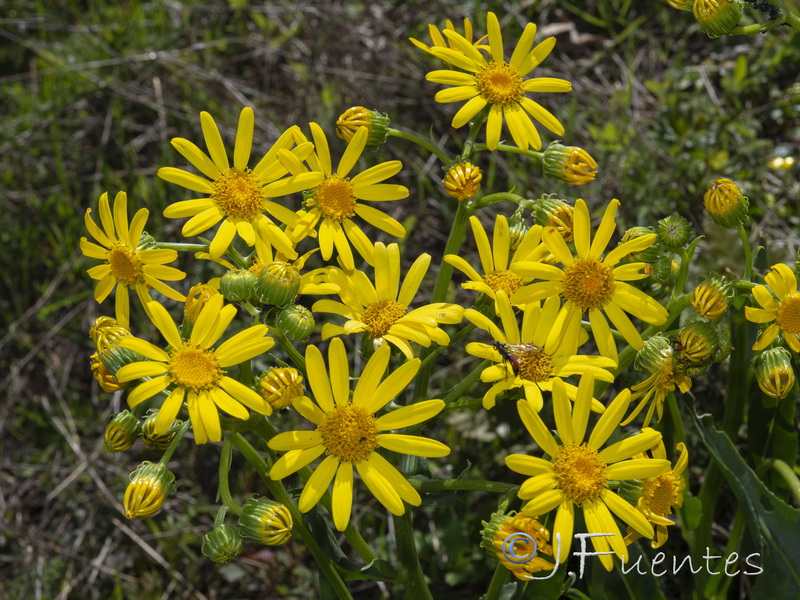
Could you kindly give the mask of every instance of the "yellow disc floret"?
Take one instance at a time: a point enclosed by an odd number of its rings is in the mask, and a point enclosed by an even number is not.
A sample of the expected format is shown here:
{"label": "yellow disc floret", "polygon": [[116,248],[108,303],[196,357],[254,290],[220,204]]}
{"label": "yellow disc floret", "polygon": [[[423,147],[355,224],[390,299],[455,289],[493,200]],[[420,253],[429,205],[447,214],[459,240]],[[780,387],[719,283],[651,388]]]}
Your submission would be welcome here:
{"label": "yellow disc floret", "polygon": [[400,318],[406,314],[407,308],[405,305],[393,300],[383,300],[383,301],[369,305],[364,311],[361,317],[362,322],[368,326],[370,337],[374,339],[382,337],[386,334],[391,326]]}
{"label": "yellow disc floret", "polygon": [[572,443],[561,446],[553,460],[555,475],[559,487],[574,504],[581,505],[584,501],[597,499],[607,483],[606,470],[606,465],[597,451],[584,443],[580,445]]}
{"label": "yellow disc floret", "polygon": [[348,178],[343,178],[335,173],[325,179],[314,191],[312,197],[312,204],[317,205],[326,217],[340,221],[355,215],[356,200],[353,187]]}
{"label": "yellow disc floret", "polygon": [[326,417],[317,429],[323,438],[323,442],[328,452],[343,461],[356,464],[366,460],[377,446],[377,435],[378,431],[375,418],[362,408],[350,404],[336,409]]}
{"label": "yellow disc floret", "polygon": [[777,316],[776,320],[781,330],[785,332],[793,334],[800,333],[800,293],[796,293],[785,297],[777,312]]}
{"label": "yellow disc floret", "polygon": [[266,198],[263,189],[263,182],[248,169],[241,170],[236,168],[231,168],[224,171],[218,179],[214,181],[214,190],[212,196],[220,210],[228,217],[250,221],[264,211],[264,205]]}
{"label": "yellow disc floret", "polygon": [[660,516],[669,516],[672,512],[672,506],[679,506],[679,491],[681,491],[671,470],[659,476],[646,479],[643,486],[643,502],[651,513]]}
{"label": "yellow disc floret", "polygon": [[169,372],[175,384],[192,390],[196,392],[201,390],[215,388],[224,373],[220,367],[218,360],[212,351],[185,342],[180,348],[173,350],[170,357]]}
{"label": "yellow disc floret", "polygon": [[529,344],[529,348],[524,351],[517,354],[517,358],[519,366],[518,371],[518,375],[524,379],[535,382],[541,382],[550,379],[553,373],[553,359],[542,349]]}
{"label": "yellow disc floret", "polygon": [[500,290],[504,291],[510,298],[516,291],[522,287],[524,282],[521,276],[507,270],[495,270],[483,276],[484,283],[494,291],[496,292]]}
{"label": "yellow disc floret", "polygon": [[518,70],[505,62],[492,61],[477,74],[477,87],[480,95],[490,102],[501,104],[508,104],[517,103],[524,96],[523,79]]}
{"label": "yellow disc floret", "polygon": [[584,310],[602,308],[611,301],[614,296],[616,281],[612,269],[595,258],[590,257],[577,259],[574,264],[565,269],[564,286],[564,296]]}
{"label": "yellow disc floret", "polygon": [[142,271],[142,265],[136,254],[136,249],[129,246],[123,243],[116,243],[110,250],[108,254],[108,262],[111,272],[116,279],[125,285],[131,287],[144,282]]}

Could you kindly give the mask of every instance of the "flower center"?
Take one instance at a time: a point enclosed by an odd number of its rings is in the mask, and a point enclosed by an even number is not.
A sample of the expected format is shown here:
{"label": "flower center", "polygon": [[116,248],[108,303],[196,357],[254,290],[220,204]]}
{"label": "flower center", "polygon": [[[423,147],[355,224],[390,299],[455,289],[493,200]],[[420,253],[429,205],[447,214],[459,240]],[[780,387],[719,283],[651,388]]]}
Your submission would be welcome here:
{"label": "flower center", "polygon": [[110,250],[108,254],[108,263],[112,273],[117,280],[129,287],[133,286],[144,281],[141,269],[141,264],[137,256],[136,250],[125,244],[117,243]]}
{"label": "flower center", "polygon": [[214,182],[214,190],[211,197],[215,200],[218,207],[226,216],[247,221],[251,221],[263,212],[266,197],[263,191],[263,183],[260,178],[253,175],[250,169],[240,170],[233,167],[224,171],[220,177]]}
{"label": "flower center", "polygon": [[585,443],[578,445],[573,443],[561,446],[553,461],[555,469],[555,475],[559,487],[573,503],[580,505],[586,500],[592,500],[597,499],[607,483],[605,462],[601,459],[597,451]]}
{"label": "flower center", "polygon": [[616,281],[612,269],[605,265],[595,258],[578,258],[573,265],[565,269],[564,286],[564,297],[572,301],[584,310],[601,308],[610,302],[614,294]]}
{"label": "flower center", "polygon": [[666,516],[672,513],[672,506],[677,503],[675,479],[670,471],[657,477],[645,480],[644,485],[644,490],[645,500],[651,512],[660,516]]}
{"label": "flower center", "polygon": [[792,334],[800,333],[800,293],[795,293],[785,298],[777,312],[777,316],[776,320],[782,331]]}
{"label": "flower center", "polygon": [[387,333],[392,324],[406,314],[407,307],[393,300],[386,300],[369,305],[364,311],[360,320],[368,326],[370,337],[374,339],[382,337]]}
{"label": "flower center", "polygon": [[524,96],[523,79],[518,70],[507,63],[503,62],[492,61],[477,74],[477,87],[480,95],[490,102],[502,104],[516,103]]}
{"label": "flower center", "polygon": [[315,202],[320,208],[325,216],[338,221],[351,217],[355,215],[354,207],[356,206],[356,199],[354,195],[353,187],[349,180],[333,174],[322,182],[314,191],[312,197]]}
{"label": "flower center", "polygon": [[670,360],[663,365],[659,370],[654,386],[659,389],[667,391],[674,391],[676,382],[674,363]]}
{"label": "flower center", "polygon": [[191,389],[195,392],[216,387],[224,372],[220,367],[218,360],[212,351],[185,342],[181,347],[173,350],[170,356],[169,371],[174,383],[180,386]]}
{"label": "flower center", "polygon": [[377,446],[377,430],[375,418],[362,408],[350,405],[336,409],[324,419],[317,429],[323,439],[323,443],[329,453],[344,461],[356,464],[367,459],[372,452]]}
{"label": "flower center", "polygon": [[520,351],[515,353],[518,364],[518,375],[524,379],[535,382],[540,382],[549,379],[552,373],[553,365],[552,358],[541,348],[532,344],[524,344],[525,348]]}
{"label": "flower center", "polygon": [[510,297],[515,292],[523,285],[523,278],[517,274],[507,270],[495,270],[483,276],[484,283],[495,292],[502,290]]}

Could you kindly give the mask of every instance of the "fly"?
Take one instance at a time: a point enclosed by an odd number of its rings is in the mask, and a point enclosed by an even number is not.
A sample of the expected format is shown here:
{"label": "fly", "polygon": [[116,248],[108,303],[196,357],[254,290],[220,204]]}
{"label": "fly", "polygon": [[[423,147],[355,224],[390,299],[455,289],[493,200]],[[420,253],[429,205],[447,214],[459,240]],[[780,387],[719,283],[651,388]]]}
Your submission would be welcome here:
{"label": "fly", "polygon": [[510,364],[515,375],[519,375],[519,371],[521,366],[521,361],[533,352],[540,352],[543,347],[530,343],[503,343],[495,341],[492,345],[497,352],[501,355],[504,363],[506,362]]}

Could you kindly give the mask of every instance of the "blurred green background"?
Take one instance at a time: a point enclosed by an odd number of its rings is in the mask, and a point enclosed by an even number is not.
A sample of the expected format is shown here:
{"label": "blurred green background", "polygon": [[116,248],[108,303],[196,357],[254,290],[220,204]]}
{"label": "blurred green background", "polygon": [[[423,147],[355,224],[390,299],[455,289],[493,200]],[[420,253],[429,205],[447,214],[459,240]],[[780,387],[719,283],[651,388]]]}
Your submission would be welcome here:
{"label": "blurred green background", "polygon": [[[674,11],[666,3],[625,0],[490,2],[437,0],[401,2],[133,2],[5,0],[0,23],[0,430],[0,598],[314,598],[315,583],[305,550],[294,541],[278,550],[254,547],[238,562],[220,568],[200,555],[200,538],[213,524],[217,449],[202,447],[177,453],[173,463],[179,488],[156,519],[128,522],[119,509],[128,473],[148,454],[107,455],[101,448],[106,419],[124,407],[124,398],[99,391],[89,375],[87,328],[94,318],[114,309],[94,303],[78,241],[84,233],[83,212],[105,191],[127,190],[131,208],[148,207],[151,232],[178,242],[179,227],[159,214],[181,195],[154,175],[159,167],[185,164],[168,143],[176,135],[200,142],[199,111],[211,111],[227,139],[232,141],[240,108],[250,104],[256,111],[256,150],[265,149],[288,126],[314,120],[330,131],[337,115],[352,104],[386,111],[394,124],[441,141],[466,133],[449,129],[453,108],[432,101],[439,87],[423,80],[439,64],[406,41],[410,35],[427,42],[426,24],[471,17],[482,30],[486,9],[497,12],[509,47],[528,20],[539,24],[538,40],[554,34],[559,43],[540,70],[573,81],[574,93],[542,101],[566,125],[565,143],[586,147],[602,167],[597,181],[578,190],[545,181],[519,157],[504,154],[486,177],[487,190],[513,186],[534,198],[547,190],[571,199],[582,195],[593,207],[619,197],[625,224],[651,225],[674,210],[692,219],[696,231],[708,234],[698,259],[700,269],[723,271],[740,260],[726,233],[703,223],[701,198],[714,176],[733,177],[751,199],[754,242],[768,239],[771,259],[791,261],[798,246],[798,166],[777,170],[774,158],[800,157],[800,37],[785,28],[765,35],[708,40],[689,13]],[[465,495],[441,507],[429,525],[420,524],[421,542],[428,544],[430,577],[469,599],[484,589],[491,570],[477,547],[480,523],[496,499]],[[401,158],[406,167],[400,177],[413,193],[392,215],[412,225],[406,244],[430,252],[438,264],[454,210],[440,191],[440,167],[399,141],[379,150],[382,158]],[[452,419],[440,436],[462,451],[461,467],[487,459],[469,448],[466,432],[497,445],[493,418],[479,427]],[[357,598],[382,598],[386,588],[369,582],[352,586]],[[251,475],[241,474],[239,490],[265,492]]]}

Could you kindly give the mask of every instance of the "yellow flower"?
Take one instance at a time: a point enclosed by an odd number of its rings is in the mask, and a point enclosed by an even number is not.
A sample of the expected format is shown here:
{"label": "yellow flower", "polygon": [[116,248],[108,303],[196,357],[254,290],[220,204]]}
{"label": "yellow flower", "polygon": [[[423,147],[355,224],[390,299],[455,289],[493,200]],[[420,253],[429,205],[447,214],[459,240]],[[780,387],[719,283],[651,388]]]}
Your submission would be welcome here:
{"label": "yellow flower", "polygon": [[532,280],[532,277],[524,277],[511,270],[519,261],[537,261],[547,254],[546,247],[540,244],[542,230],[540,226],[532,226],[523,237],[515,251],[511,252],[511,238],[508,221],[504,215],[497,215],[491,245],[484,226],[476,216],[470,216],[470,223],[477,247],[481,265],[484,275],[480,275],[472,265],[460,256],[451,253],[444,257],[445,262],[462,271],[471,280],[462,284],[463,288],[478,291],[496,300],[497,292],[502,291],[510,297]]}
{"label": "yellow flower", "polygon": [[488,12],[487,23],[490,52],[489,61],[465,37],[447,28],[444,33],[455,49],[436,46],[429,49],[430,53],[467,73],[450,70],[439,70],[428,73],[427,80],[453,87],[436,93],[436,101],[442,103],[468,101],[454,116],[451,126],[459,128],[465,125],[487,106],[489,110],[486,128],[487,147],[491,150],[496,149],[500,141],[502,125],[505,120],[516,145],[525,151],[529,146],[541,150],[542,144],[531,117],[559,136],[564,135],[564,128],[558,120],[538,103],[526,97],[526,92],[567,92],[572,90],[572,84],[564,79],[550,78],[523,79],[549,55],[555,44],[555,37],[550,37],[532,49],[536,28],[534,24],[527,25],[509,61],[505,61],[502,36],[498,20],[494,13]]}
{"label": "yellow flower", "polygon": [[615,229],[614,219],[619,200],[611,200],[592,241],[590,237],[590,218],[588,209],[583,199],[577,199],[574,210],[574,241],[577,257],[573,255],[556,228],[546,227],[543,232],[543,240],[548,249],[566,267],[562,268],[541,263],[521,262],[511,267],[513,271],[523,276],[545,280],[520,290],[511,298],[513,302],[522,304],[560,294],[567,299],[553,326],[563,333],[576,331],[575,325],[587,310],[595,341],[601,354],[618,362],[618,352],[604,312],[632,348],[642,349],[642,339],[626,312],[650,324],[659,325],[665,323],[669,312],[655,300],[626,282],[647,277],[646,263],[639,262],[617,265],[625,256],[644,250],[656,241],[656,234],[641,236],[617,246],[603,258],[603,254]]}
{"label": "yellow flower", "polygon": [[769,323],[768,327],[762,331],[752,348],[754,350],[763,350],[773,342],[779,332],[792,350],[796,353],[800,352],[800,293],[798,293],[797,279],[793,271],[786,264],[775,264],[764,278],[769,288],[759,285],[753,288],[752,292],[755,299],[762,308],[745,307],[745,314],[748,321],[763,324]]}
{"label": "yellow flower", "polygon": [[116,285],[115,308],[117,321],[121,327],[130,328],[129,287],[134,290],[144,307],[151,300],[150,293],[151,288],[174,300],[185,301],[184,296],[162,281],[181,281],[187,274],[166,264],[178,258],[176,250],[139,248],[139,243],[149,212],[146,208],[139,209],[129,224],[127,210],[127,196],[125,192],[117,192],[114,202],[113,215],[109,205],[108,194],[104,193],[99,200],[99,210],[102,229],[92,220],[90,208],[85,215],[85,224],[90,234],[100,245],[81,237],[80,247],[84,256],[105,261],[87,271],[91,278],[99,281],[94,291],[94,298],[101,304]]}
{"label": "yellow flower", "polygon": [[317,301],[311,309],[315,312],[332,313],[349,319],[343,325],[324,323],[322,330],[323,340],[335,336],[362,332],[377,344],[388,342],[400,349],[408,359],[413,358],[412,341],[428,348],[432,341],[442,345],[448,345],[450,340],[447,334],[439,328],[439,324],[454,324],[462,321],[463,307],[448,303],[435,303],[408,310],[427,271],[431,258],[428,254],[421,254],[408,270],[404,281],[400,284],[401,261],[398,244],[385,245],[379,242],[375,244],[374,257],[374,284],[364,272],[356,270],[348,274],[339,269],[330,268],[329,280],[340,288],[339,295],[341,302],[325,299]]}
{"label": "yellow flower", "polygon": [[[332,171],[331,157],[325,132],[315,123],[310,123],[315,150],[307,159],[313,173],[321,176],[322,182],[307,194],[305,205],[307,210],[291,233],[294,243],[313,233],[320,222],[319,245],[323,259],[330,260],[335,246],[341,265],[350,272],[355,268],[350,243],[368,263],[372,264],[373,244],[351,217],[358,216],[377,228],[397,237],[404,238],[407,231],[398,221],[362,201],[392,201],[408,197],[408,188],[399,185],[379,183],[398,173],[402,167],[401,161],[387,161],[374,166],[352,177],[349,176],[365,147],[368,137],[368,130],[360,127],[351,140],[338,164],[336,172]],[[298,162],[292,166],[298,170],[305,168]]]}
{"label": "yellow flower", "polygon": [[[667,517],[673,513],[673,508],[680,508],[683,504],[685,485],[683,473],[688,463],[688,452],[684,443],[680,443],[676,445],[680,454],[674,467],[658,476],[647,478],[642,481],[643,488],[642,495],[637,502],[637,509],[655,526],[656,536],[651,542],[651,548],[659,548],[668,540],[668,528],[676,523]],[[653,458],[663,460],[667,459],[666,453],[663,441],[659,441],[650,451]],[[629,544],[641,536],[636,531],[629,527],[625,542]]]}
{"label": "yellow flower", "polygon": [[488,523],[484,521],[481,546],[519,579],[529,581],[532,574],[544,570],[552,570],[555,565],[542,556],[552,557],[553,551],[550,542],[550,533],[537,519],[521,514],[515,514],[512,510],[510,514],[494,513]]}
{"label": "yellow flower", "polygon": [[450,451],[446,445],[428,438],[411,435],[386,433],[391,430],[416,425],[438,414],[444,407],[442,400],[429,400],[406,406],[376,417],[376,413],[399,394],[415,378],[420,366],[420,359],[409,360],[381,381],[389,362],[390,350],[388,346],[380,347],[367,362],[350,399],[350,374],[346,350],[340,338],[334,338],[329,347],[327,369],[321,352],[313,345],[307,346],[306,357],[308,381],[316,403],[304,397],[294,402],[294,409],[315,425],[317,429],[280,433],[269,441],[268,446],[275,451],[288,451],[272,465],[269,476],[274,480],[282,479],[304,467],[322,455],[327,454],[306,483],[298,501],[299,511],[306,512],[316,505],[333,480],[332,509],[333,521],[339,532],[346,528],[350,519],[353,499],[353,466],[370,491],[392,514],[401,515],[405,512],[404,501],[415,506],[421,505],[421,498],[405,477],[378,452],[377,448],[416,456],[445,457]]}
{"label": "yellow flower", "polygon": [[[612,513],[644,537],[652,538],[655,532],[645,516],[609,488],[609,482],[656,477],[670,469],[670,461],[653,458],[631,458],[651,448],[661,439],[661,434],[649,428],[602,448],[617,427],[630,402],[630,391],[625,389],[617,395],[596,423],[589,438],[585,441],[594,380],[591,374],[582,376],[573,408],[569,402],[565,386],[559,378],[553,384],[553,408],[560,444],[528,401],[518,401],[519,414],[526,428],[544,453],[550,456],[550,460],[521,454],[513,454],[506,457],[505,462],[509,469],[530,477],[521,485],[518,496],[527,502],[521,511],[528,516],[543,515],[558,507],[553,526],[553,546],[562,564],[568,558],[574,529],[576,507],[582,509],[588,532],[612,535],[591,538],[597,552],[606,552],[610,549],[621,558],[627,559],[626,546]],[[605,568],[611,570],[613,563],[611,555],[598,556]]]}
{"label": "yellow flower", "polygon": [[204,305],[188,339],[184,339],[166,309],[157,302],[151,302],[148,311],[154,324],[169,344],[169,353],[140,338],[129,337],[120,342],[120,347],[135,351],[150,360],[129,364],[119,369],[116,375],[120,383],[148,377],[128,395],[128,403],[132,408],[155,395],[170,390],[159,411],[154,430],[159,436],[167,431],[186,400],[188,411],[197,444],[222,440],[218,408],[243,421],[250,418],[245,406],[259,413],[269,415],[272,411],[271,407],[258,393],[227,375],[225,369],[249,360],[269,350],[274,345],[274,339],[265,336],[268,330],[265,325],[256,325],[243,330],[218,346],[213,348],[237,313],[234,305],[223,306],[222,295],[214,295]]}
{"label": "yellow flower", "polygon": [[[522,387],[528,400],[537,413],[541,409],[543,402],[542,391],[551,391],[555,378],[590,372],[599,380],[613,382],[614,376],[605,369],[615,367],[614,362],[604,357],[576,355],[574,349],[558,344],[551,328],[559,309],[559,301],[557,297],[550,298],[541,308],[539,302],[530,303],[524,306],[522,328],[518,326],[517,317],[504,291],[498,291],[496,305],[503,329],[499,328],[493,321],[474,309],[465,310],[464,316],[477,327],[490,333],[495,340],[494,344],[476,343],[467,344],[466,351],[470,354],[496,363],[482,371],[481,381],[494,383],[484,396],[482,405],[487,409],[494,407],[497,395],[507,390]],[[574,401],[578,389],[566,383],[567,396]],[[599,401],[593,400],[593,411],[602,412],[604,408]]]}
{"label": "yellow flower", "polygon": [[323,177],[315,173],[293,173],[289,178],[284,163],[292,164],[291,160],[280,160],[284,153],[303,161],[314,150],[310,143],[301,143],[293,148],[298,141],[304,142],[298,127],[292,127],[282,134],[272,147],[252,169],[248,168],[253,140],[254,114],[251,108],[245,106],[240,115],[231,165],[216,124],[209,113],[201,111],[201,125],[209,156],[189,140],[174,137],[171,144],[207,178],[169,166],[158,170],[158,177],[209,197],[176,202],[165,209],[164,216],[171,218],[193,217],[181,228],[184,236],[198,235],[222,221],[211,242],[209,251],[212,258],[217,258],[225,252],[237,233],[250,247],[257,243],[271,244],[292,258],[297,256],[287,236],[264,212],[291,226],[298,220],[293,211],[269,199],[308,189],[318,184]]}
{"label": "yellow flower", "polygon": [[446,193],[460,201],[468,200],[474,197],[480,189],[483,176],[481,169],[467,161],[463,161],[455,164],[449,168],[443,181]]}
{"label": "yellow flower", "polygon": [[[408,38],[416,47],[432,55],[432,48],[449,48],[456,52],[460,52],[457,46],[451,41],[445,39],[437,27],[432,24],[428,24],[428,31],[433,45],[429,46],[413,38]],[[480,50],[489,51],[489,46],[482,44],[488,36],[484,36],[473,43],[473,31],[472,24],[469,18],[464,18],[463,22],[464,26],[463,31],[463,36],[471,45]],[[451,20],[447,19],[445,23],[445,30],[456,31],[456,27]]]}

